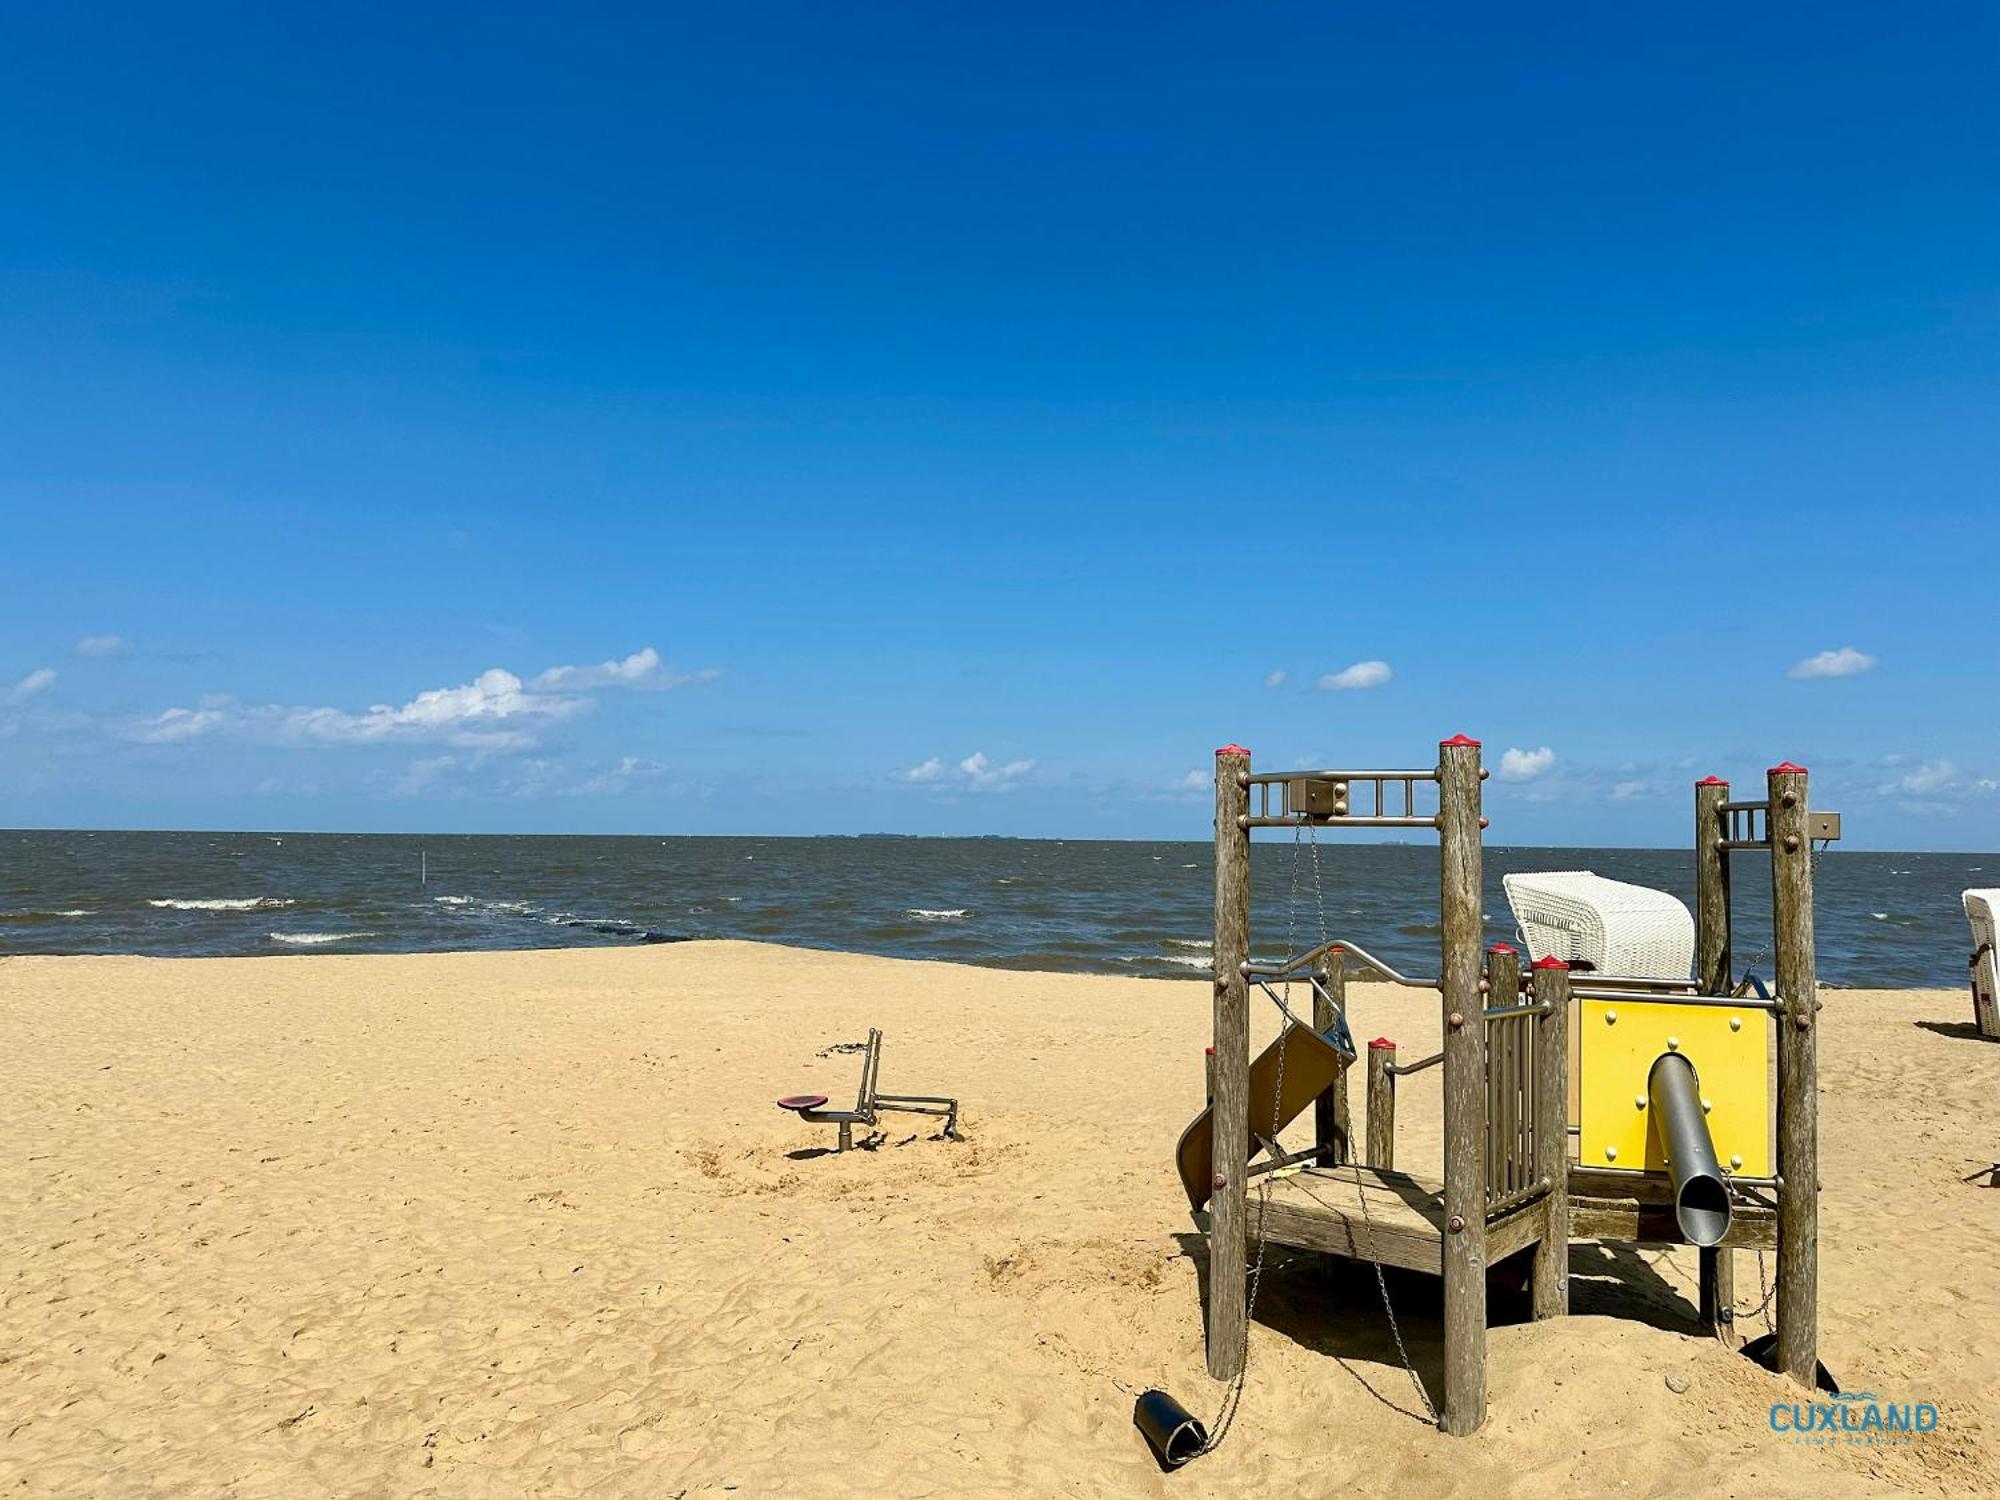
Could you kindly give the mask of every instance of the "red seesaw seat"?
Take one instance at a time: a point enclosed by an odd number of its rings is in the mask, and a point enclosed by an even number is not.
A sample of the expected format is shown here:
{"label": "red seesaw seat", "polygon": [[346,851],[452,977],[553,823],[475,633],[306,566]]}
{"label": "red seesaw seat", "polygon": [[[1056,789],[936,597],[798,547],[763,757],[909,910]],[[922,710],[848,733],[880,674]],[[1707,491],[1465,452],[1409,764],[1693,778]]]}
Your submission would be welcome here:
{"label": "red seesaw seat", "polygon": [[776,1101],[779,1108],[794,1111],[802,1111],[820,1108],[828,1102],[828,1096],[813,1094],[809,1095],[787,1096]]}

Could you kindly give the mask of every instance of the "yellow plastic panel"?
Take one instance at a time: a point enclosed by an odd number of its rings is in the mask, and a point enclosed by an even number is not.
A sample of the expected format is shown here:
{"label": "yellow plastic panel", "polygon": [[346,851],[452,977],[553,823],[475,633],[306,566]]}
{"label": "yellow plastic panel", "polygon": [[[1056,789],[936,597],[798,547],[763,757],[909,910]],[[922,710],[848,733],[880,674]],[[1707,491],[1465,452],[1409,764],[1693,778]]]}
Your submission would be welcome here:
{"label": "yellow plastic panel", "polygon": [[1659,1134],[1652,1126],[1647,1084],[1652,1064],[1663,1053],[1674,1049],[1686,1056],[1695,1069],[1717,1158],[1726,1174],[1770,1177],[1771,1106],[1768,1067],[1768,1014],[1762,1010],[1668,1004],[1641,1000],[1591,1000],[1580,1001],[1580,1166],[1663,1171],[1665,1164]]}

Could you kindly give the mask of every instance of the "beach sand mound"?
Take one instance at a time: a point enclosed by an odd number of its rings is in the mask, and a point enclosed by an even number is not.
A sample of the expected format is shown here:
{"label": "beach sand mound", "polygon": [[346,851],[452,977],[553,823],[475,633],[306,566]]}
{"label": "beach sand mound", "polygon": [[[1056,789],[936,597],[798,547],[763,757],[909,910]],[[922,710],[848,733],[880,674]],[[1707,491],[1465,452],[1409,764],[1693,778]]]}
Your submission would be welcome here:
{"label": "beach sand mound", "polygon": [[[1938,1405],[1939,1429],[1904,1444],[1809,1446],[1771,1428],[1770,1408],[1804,1396],[1695,1330],[1693,1253],[1576,1245],[1573,1318],[1534,1325],[1522,1294],[1495,1281],[1488,1425],[1472,1440],[1447,1439],[1424,1424],[1424,1391],[1439,1389],[1438,1283],[1272,1248],[1265,1259],[1242,1409],[1222,1451],[1163,1476],[1130,1425],[1134,1398],[1160,1385],[1209,1420],[1224,1394],[1204,1373],[1200,1289],[1207,1261],[1169,1163],[1175,1136],[1200,1104],[1207,985],[1005,972],[729,943],[628,950],[235,960],[17,959],[0,962],[5,1270],[0,1272],[0,1493],[27,1495],[1010,1495],[1979,1494],[2000,1492],[1984,1418],[2000,1392],[1999,1193],[1961,1180],[1992,1157],[2000,1049],[1962,1034],[1957,994],[1829,992],[1823,1046],[1822,1357],[1849,1388]],[[772,1107],[780,1093],[853,1094],[859,1059],[830,1047],[885,1028],[884,1087],[961,1096],[966,1140],[936,1139],[934,1120],[891,1116],[866,1149],[834,1154],[832,1133]],[[1357,985],[1354,1025],[1421,1053],[1436,1045],[1435,997]],[[1437,1153],[1435,1071],[1405,1081],[1398,1159],[1421,1170]],[[1757,1258],[1738,1256],[1745,1331],[1759,1330]],[[1390,1333],[1385,1288],[1415,1375]]]}

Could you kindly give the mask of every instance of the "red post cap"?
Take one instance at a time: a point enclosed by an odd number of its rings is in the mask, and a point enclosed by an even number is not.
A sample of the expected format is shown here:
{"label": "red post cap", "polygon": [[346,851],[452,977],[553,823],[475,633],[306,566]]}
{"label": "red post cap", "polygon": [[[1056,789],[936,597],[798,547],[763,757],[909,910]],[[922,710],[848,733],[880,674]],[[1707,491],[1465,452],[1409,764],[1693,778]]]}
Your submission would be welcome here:
{"label": "red post cap", "polygon": [[1726,787],[1730,785],[1729,781],[1710,775],[1694,783],[1697,786],[1721,786]]}
{"label": "red post cap", "polygon": [[1233,742],[1217,749],[1215,753],[1217,757],[1228,755],[1238,755],[1248,757],[1251,753],[1249,749]]}
{"label": "red post cap", "polygon": [[1397,1044],[1392,1040],[1385,1037],[1377,1037],[1369,1042],[1368,1046],[1370,1050],[1396,1050]]}
{"label": "red post cap", "polygon": [[1513,953],[1517,951],[1509,944],[1502,942],[1498,942],[1489,946],[1488,953]]}
{"label": "red post cap", "polygon": [[1807,768],[1787,760],[1774,767],[1769,768],[1768,774],[1807,774]]}
{"label": "red post cap", "polygon": [[1481,741],[1460,733],[1450,738],[1440,741],[1440,747],[1470,747],[1477,748],[1481,746]]}
{"label": "red post cap", "polygon": [[1538,969],[1566,970],[1570,967],[1567,962],[1550,955],[1536,961],[1531,967]]}
{"label": "red post cap", "polygon": [[1211,1056],[1215,1055],[1216,1048],[1212,1045],[1205,1048],[1205,1054]]}

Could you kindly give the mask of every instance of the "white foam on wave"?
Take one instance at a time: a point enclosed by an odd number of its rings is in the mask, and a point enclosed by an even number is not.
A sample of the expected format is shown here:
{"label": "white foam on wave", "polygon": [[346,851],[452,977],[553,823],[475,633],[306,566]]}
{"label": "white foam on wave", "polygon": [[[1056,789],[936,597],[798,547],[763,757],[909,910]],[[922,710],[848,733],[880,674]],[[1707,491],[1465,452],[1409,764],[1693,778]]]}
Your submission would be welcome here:
{"label": "white foam on wave", "polygon": [[370,932],[318,932],[286,933],[272,932],[268,935],[272,941],[288,945],[311,946],[372,937],[376,935]]}
{"label": "white foam on wave", "polygon": [[1200,950],[1206,952],[1212,949],[1212,939],[1193,939],[1169,938],[1164,940],[1166,946]]}
{"label": "white foam on wave", "polygon": [[906,915],[914,919],[925,921],[946,921],[963,919],[969,915],[969,909],[906,909]]}
{"label": "white foam on wave", "polygon": [[432,898],[437,903],[455,906],[463,906],[472,904],[474,898],[463,895],[439,895]]}
{"label": "white foam on wave", "polygon": [[291,898],[212,898],[190,899],[173,898],[149,899],[147,904],[154,908],[178,910],[233,911],[265,910],[288,907],[294,904]]}
{"label": "white foam on wave", "polygon": [[1213,960],[1211,956],[1194,954],[1169,954],[1165,955],[1150,956],[1137,960],[1141,962],[1163,962],[1178,966],[1206,970],[1212,966]]}

